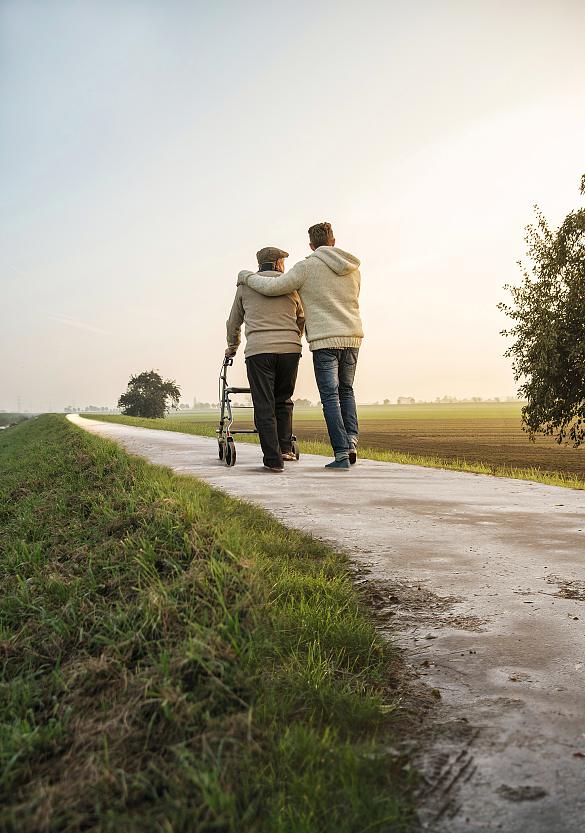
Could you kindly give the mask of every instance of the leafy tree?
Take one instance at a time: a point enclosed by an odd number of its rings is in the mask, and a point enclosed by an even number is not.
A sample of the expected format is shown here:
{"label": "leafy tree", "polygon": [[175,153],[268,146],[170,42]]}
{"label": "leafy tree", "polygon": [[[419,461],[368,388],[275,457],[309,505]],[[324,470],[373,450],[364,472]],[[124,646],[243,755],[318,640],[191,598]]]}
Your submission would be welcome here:
{"label": "leafy tree", "polygon": [[166,401],[170,399],[173,408],[178,408],[180,396],[180,388],[171,380],[164,381],[156,371],[152,370],[143,372],[137,376],[131,376],[126,392],[119,397],[118,406],[124,415],[153,419],[163,418],[170,408]]}
{"label": "leafy tree", "polygon": [[[555,434],[558,444],[568,438],[576,448],[585,440],[585,208],[569,213],[556,233],[551,232],[545,219],[536,207],[537,225],[527,227],[528,255],[533,262],[532,273],[523,270],[523,284],[518,287],[504,286],[512,293],[514,307],[502,303],[497,306],[516,322],[513,328],[501,332],[516,339],[504,355],[512,358],[515,380],[525,379],[517,392],[528,400],[522,411],[523,426],[533,441],[536,433]],[[581,179],[580,192],[585,195],[585,175]]]}

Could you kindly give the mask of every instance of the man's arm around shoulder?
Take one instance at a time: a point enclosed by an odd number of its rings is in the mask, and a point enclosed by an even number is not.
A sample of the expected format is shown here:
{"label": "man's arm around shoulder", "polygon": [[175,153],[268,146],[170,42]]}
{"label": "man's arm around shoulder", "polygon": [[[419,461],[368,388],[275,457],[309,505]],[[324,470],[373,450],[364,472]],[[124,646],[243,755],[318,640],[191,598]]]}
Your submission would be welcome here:
{"label": "man's arm around shoulder", "polygon": [[287,272],[278,277],[270,277],[259,275],[248,270],[241,271],[238,276],[238,285],[244,284],[264,295],[271,296],[275,296],[286,295],[302,287],[306,278],[305,262],[301,261],[296,264]]}
{"label": "man's arm around shoulder", "polygon": [[299,332],[301,338],[303,334],[305,329],[305,317],[301,302],[296,294],[297,306],[296,321]]}

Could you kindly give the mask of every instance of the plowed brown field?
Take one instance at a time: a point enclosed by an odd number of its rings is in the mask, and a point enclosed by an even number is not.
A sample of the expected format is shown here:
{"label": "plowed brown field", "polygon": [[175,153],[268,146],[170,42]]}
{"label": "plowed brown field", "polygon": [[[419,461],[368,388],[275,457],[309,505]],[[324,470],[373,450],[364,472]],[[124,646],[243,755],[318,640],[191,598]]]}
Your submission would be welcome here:
{"label": "plowed brown field", "polygon": [[[437,457],[447,460],[463,460],[497,466],[557,472],[585,479],[585,450],[558,445],[553,438],[539,437],[535,443],[530,442],[526,433],[522,431],[518,419],[435,419],[360,419],[360,447],[394,451],[419,456]],[[328,435],[322,420],[296,420],[294,427],[295,433],[300,440],[317,440],[328,442]]]}

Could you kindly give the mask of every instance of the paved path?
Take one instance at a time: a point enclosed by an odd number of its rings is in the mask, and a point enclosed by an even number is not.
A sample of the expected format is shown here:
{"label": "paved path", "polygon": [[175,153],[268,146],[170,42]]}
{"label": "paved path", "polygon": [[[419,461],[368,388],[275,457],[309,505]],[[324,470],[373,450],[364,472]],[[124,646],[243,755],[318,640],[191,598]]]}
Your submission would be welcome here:
{"label": "paved path", "polygon": [[518,480],[362,460],[349,472],[325,470],[323,457],[305,455],[279,475],[263,471],[259,447],[237,443],[237,465],[230,469],[218,460],[216,440],[188,435],[130,427],[70,417],[73,422],[94,433],[113,439],[129,451],[182,474],[196,476],[234,496],[259,503],[286,524],[304,530],[350,552],[365,581],[376,580],[375,604],[381,627],[391,634],[430,687],[442,693],[426,755],[420,758],[421,768],[436,785],[422,810],[429,830],[453,833],[500,830],[504,833],[585,833],[585,572],[583,568],[585,535],[585,493]]}

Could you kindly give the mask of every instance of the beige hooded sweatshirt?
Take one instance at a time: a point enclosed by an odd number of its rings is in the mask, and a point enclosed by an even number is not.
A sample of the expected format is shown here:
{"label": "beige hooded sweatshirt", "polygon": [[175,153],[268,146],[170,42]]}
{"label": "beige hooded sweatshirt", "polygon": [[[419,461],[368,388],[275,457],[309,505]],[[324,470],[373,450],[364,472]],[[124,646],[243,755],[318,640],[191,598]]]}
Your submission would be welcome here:
{"label": "beige hooded sweatshirt", "polygon": [[361,280],[359,269],[360,261],[352,255],[336,247],[321,246],[304,260],[297,263],[287,272],[276,277],[263,277],[267,273],[256,274],[246,270],[239,273],[238,282],[268,296],[278,296],[298,290],[306,320],[306,335],[311,351],[326,348],[359,347],[364,336],[358,302]]}

